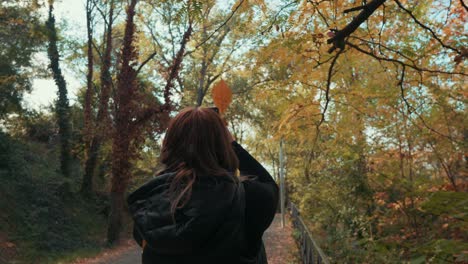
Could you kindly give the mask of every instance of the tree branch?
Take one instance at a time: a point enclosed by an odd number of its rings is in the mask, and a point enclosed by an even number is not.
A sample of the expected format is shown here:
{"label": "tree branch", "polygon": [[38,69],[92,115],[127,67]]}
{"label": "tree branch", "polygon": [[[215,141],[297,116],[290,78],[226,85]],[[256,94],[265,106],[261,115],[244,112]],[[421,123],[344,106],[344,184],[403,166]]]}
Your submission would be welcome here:
{"label": "tree branch", "polygon": [[148,55],[148,58],[143,61],[137,69],[136,72],[137,75],[143,67],[151,60],[157,55],[157,52],[153,52],[149,57]]}
{"label": "tree branch", "polygon": [[334,57],[330,65],[328,73],[327,84],[325,94],[325,104],[324,109],[321,115],[321,119],[317,125],[317,129],[318,131],[320,126],[325,120],[325,115],[330,101],[330,97],[329,92],[330,94],[331,81],[333,74],[333,69],[335,65],[338,58],[342,52],[344,50],[340,50]]}
{"label": "tree branch", "polygon": [[224,22],[219,26],[206,38],[202,41],[192,50],[186,53],[188,54],[192,53],[204,44],[210,39],[212,38],[214,34],[215,34],[231,20],[234,15],[240,7],[244,2],[246,0],[241,0],[240,2],[235,8]]}
{"label": "tree branch", "polygon": [[99,48],[94,41],[91,41],[92,45],[97,53],[101,61],[102,61],[103,57],[101,52],[100,52]]}
{"label": "tree branch", "polygon": [[416,18],[412,12],[404,7],[399,0],[394,0],[400,8],[404,10],[413,20],[413,21],[421,27],[430,32],[434,39],[436,39],[443,47],[451,50],[456,52],[457,54],[461,54],[461,52],[457,49],[444,43],[435,33],[432,29],[425,25]]}
{"label": "tree branch", "polygon": [[166,81],[166,84],[163,91],[165,103],[159,107],[153,107],[148,109],[141,114],[132,124],[132,128],[138,127],[145,122],[152,118],[156,114],[165,112],[169,112],[171,108],[170,99],[171,91],[170,91],[173,86],[174,80],[178,79],[178,74],[182,64],[183,59],[185,52],[185,48],[190,38],[193,31],[192,24],[190,24],[185,32],[181,41],[180,47],[169,70],[170,71]]}
{"label": "tree branch", "polygon": [[342,12],[345,14],[356,11],[364,9],[368,8],[367,7],[367,5],[363,5],[361,6],[354,7],[352,8],[346,9]]}
{"label": "tree branch", "polygon": [[288,3],[280,8],[273,17],[273,18],[269,24],[264,30],[259,33],[262,35],[263,35],[268,31],[270,31],[273,26],[276,22],[278,18],[279,15],[287,8],[293,5],[298,3],[299,1],[296,0],[289,3]]}
{"label": "tree branch", "polygon": [[399,60],[391,58],[384,57],[378,56],[369,51],[367,51],[352,43],[348,41],[346,41],[346,45],[347,45],[362,53],[366,54],[378,60],[398,63],[398,64],[406,66],[420,72],[425,72],[439,74],[448,74],[457,75],[468,76],[468,74],[461,72],[451,72],[436,70],[424,68],[414,65],[408,64]]}
{"label": "tree branch", "polygon": [[174,79],[176,79],[182,63],[183,58],[185,54],[185,49],[188,42],[191,36],[193,30],[192,25],[190,23],[186,31],[183,36],[180,47],[175,58],[174,57],[174,62],[172,66],[170,68],[170,73],[167,80],[166,84],[164,88],[164,95],[165,101],[164,105],[165,107],[169,107],[170,103],[170,89],[172,88]]}
{"label": "tree branch", "polygon": [[96,8],[101,15],[104,22],[105,26],[108,26],[109,24],[108,20],[107,19],[107,14],[97,5],[95,5]]}
{"label": "tree branch", "polygon": [[406,105],[407,109],[409,115],[411,115],[412,110],[412,106],[409,103],[405,96],[404,89],[404,82],[406,67],[405,65],[402,65],[402,67],[399,84],[401,95],[402,100],[403,100]]}
{"label": "tree branch", "polygon": [[375,10],[383,4],[387,0],[374,0],[369,3],[360,9],[363,9],[349,24],[342,29],[336,32],[334,36],[326,41],[329,45],[333,43],[333,47],[329,49],[329,53],[333,52],[337,47],[341,46],[340,43],[344,42],[346,37],[353,33],[359,26],[371,16]]}
{"label": "tree branch", "polygon": [[411,120],[411,114],[414,114],[420,120],[424,127],[425,127],[432,132],[443,137],[447,138],[452,141],[453,141],[452,137],[448,135],[446,135],[436,130],[428,125],[425,120],[417,111],[417,109],[412,106],[407,99],[404,92],[404,85],[403,87],[404,81],[406,68],[405,65],[402,65],[401,75],[400,76],[400,80],[398,84],[400,88],[401,97],[405,104],[407,109],[408,115],[408,119],[413,123]]}
{"label": "tree branch", "polygon": [[307,0],[307,2],[312,4],[314,7],[314,9],[319,15],[328,28],[330,28],[330,26],[326,18],[322,13],[318,7],[317,7],[319,3],[313,2],[315,1]]}
{"label": "tree branch", "polygon": [[464,7],[467,12],[468,12],[468,7],[464,2],[463,0],[460,0],[461,5]]}

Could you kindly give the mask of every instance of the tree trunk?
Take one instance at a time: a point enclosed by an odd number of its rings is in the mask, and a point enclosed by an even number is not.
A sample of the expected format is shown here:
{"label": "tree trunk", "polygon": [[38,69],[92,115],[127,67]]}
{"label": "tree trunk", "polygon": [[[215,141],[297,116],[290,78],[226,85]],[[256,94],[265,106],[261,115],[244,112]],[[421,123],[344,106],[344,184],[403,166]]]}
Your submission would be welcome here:
{"label": "tree trunk", "polygon": [[115,127],[113,132],[112,159],[112,175],[111,186],[109,223],[107,236],[109,244],[113,244],[119,240],[122,224],[121,218],[124,207],[124,195],[129,181],[131,164],[130,161],[133,157],[134,148],[130,146],[134,137],[131,133],[131,129],[132,115],[138,105],[133,101],[137,91],[136,72],[131,62],[138,60],[135,48],[133,44],[134,38],[135,28],[133,20],[135,13],[135,7],[138,0],[131,0],[127,10],[127,16],[124,36],[122,48],[121,65],[117,80],[117,88],[115,100],[116,107],[115,118]]}
{"label": "tree trunk", "polygon": [[85,150],[86,154],[85,171],[81,188],[81,193],[91,193],[93,189],[92,174],[93,173],[89,173],[89,168],[90,154],[94,153],[90,149],[93,141],[92,136],[94,132],[92,128],[93,126],[92,109],[94,94],[93,76],[94,70],[94,65],[93,47],[92,43],[93,39],[92,25],[91,21],[92,17],[92,13],[91,0],[87,0],[86,5],[87,33],[88,42],[87,45],[88,69],[87,78],[87,87],[85,96],[84,113],[84,130]]}
{"label": "tree trunk", "polygon": [[83,176],[83,180],[81,189],[82,193],[91,193],[93,190],[93,184],[96,166],[105,131],[110,126],[109,121],[108,106],[112,82],[112,78],[110,73],[112,45],[112,38],[113,40],[112,32],[114,4],[114,0],[111,0],[109,4],[110,6],[108,22],[106,32],[107,32],[105,40],[105,51],[102,60],[102,65],[100,74],[101,88],[98,111],[92,138],[90,142],[90,145],[87,149],[87,156],[85,164],[85,172]]}
{"label": "tree trunk", "polygon": [[206,73],[207,67],[205,60],[202,62],[202,66],[200,71],[199,86],[198,90],[197,91],[197,106],[201,106],[205,95],[204,86]]}
{"label": "tree trunk", "polygon": [[[199,74],[199,85],[197,91],[197,100],[196,104],[197,106],[201,106],[205,95],[205,80],[207,72],[207,66],[208,68],[207,61],[207,48],[208,47],[204,46],[202,47],[203,51],[202,63],[201,68]],[[203,26],[202,39],[206,39],[207,38],[206,27],[205,22]]]}
{"label": "tree trunk", "polygon": [[58,88],[58,99],[56,103],[56,109],[55,109],[58,122],[61,151],[61,172],[66,177],[70,177],[71,171],[71,165],[70,142],[71,137],[70,114],[69,103],[67,95],[67,90],[66,83],[60,68],[59,59],[59,55],[57,45],[57,35],[55,25],[55,19],[53,15],[53,5],[49,4],[49,16],[46,25],[48,32],[49,43],[48,48],[48,56],[50,60],[50,67],[52,71],[54,80]]}
{"label": "tree trunk", "polygon": [[[107,235],[108,243],[113,244],[119,241],[122,227],[122,214],[124,211],[124,197],[130,176],[130,172],[131,164],[129,160],[130,156],[123,153],[128,153],[129,147],[129,140],[122,139],[124,140],[121,142],[114,141],[113,152],[112,177],[112,186],[110,196],[110,210]],[[119,139],[123,137],[115,137]]]}
{"label": "tree trunk", "polygon": [[91,116],[94,93],[93,80],[94,67],[93,69],[93,48],[92,44],[93,38],[92,20],[92,13],[91,0],[87,0],[86,5],[87,39],[87,56],[88,62],[87,83],[87,87],[85,95],[84,112],[84,135],[85,139],[86,149],[88,149],[90,145],[90,137],[92,134],[92,128],[91,130],[92,122],[92,114]]}
{"label": "tree trunk", "polygon": [[122,223],[121,219],[124,208],[124,197],[130,178],[131,161],[135,156],[138,144],[138,140],[140,131],[138,126],[142,124],[156,114],[168,113],[171,109],[170,100],[170,90],[173,86],[173,81],[177,78],[185,52],[185,47],[192,33],[192,22],[190,21],[182,39],[180,48],[175,57],[169,72],[164,89],[164,98],[165,102],[163,106],[145,111],[141,108],[137,101],[139,91],[136,79],[138,72],[136,68],[137,54],[133,42],[135,38],[135,26],[133,22],[137,0],[131,0],[127,10],[127,16],[120,60],[119,72],[117,78],[117,88],[114,100],[115,108],[113,133],[112,136],[112,175],[111,186],[109,224],[107,237],[110,244],[117,242],[120,238]]}
{"label": "tree trunk", "polygon": [[110,210],[108,227],[107,238],[109,244],[113,244],[120,239],[120,232],[122,224],[122,213],[124,209],[124,193],[116,192],[111,192],[110,197]]}
{"label": "tree trunk", "polygon": [[89,194],[93,192],[94,172],[96,167],[100,145],[100,141],[97,136],[94,136],[89,147],[87,151],[87,158],[85,164],[85,172],[83,176],[83,180],[81,188],[81,192],[85,194]]}

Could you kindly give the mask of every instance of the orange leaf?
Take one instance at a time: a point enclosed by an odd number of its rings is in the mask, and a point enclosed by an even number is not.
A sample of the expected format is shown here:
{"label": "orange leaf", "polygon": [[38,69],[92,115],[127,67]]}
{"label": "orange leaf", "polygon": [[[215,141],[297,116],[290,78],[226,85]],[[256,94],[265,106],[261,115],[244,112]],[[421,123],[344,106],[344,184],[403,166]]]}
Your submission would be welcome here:
{"label": "orange leaf", "polygon": [[213,87],[212,94],[214,104],[219,108],[220,114],[224,114],[227,109],[229,106],[232,100],[232,92],[224,80],[221,80]]}

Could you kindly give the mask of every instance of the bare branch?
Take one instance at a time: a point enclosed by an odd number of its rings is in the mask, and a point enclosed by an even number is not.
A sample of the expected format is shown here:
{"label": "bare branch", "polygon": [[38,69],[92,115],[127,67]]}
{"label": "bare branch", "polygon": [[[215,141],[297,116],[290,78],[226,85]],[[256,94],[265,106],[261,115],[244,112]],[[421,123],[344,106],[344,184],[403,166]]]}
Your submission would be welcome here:
{"label": "bare branch", "polygon": [[406,105],[409,116],[410,115],[412,111],[412,108],[405,96],[404,89],[404,82],[406,67],[405,65],[402,65],[402,67],[400,79],[399,83],[398,83],[400,88],[401,96],[402,99]]}
{"label": "bare branch", "polygon": [[98,5],[95,5],[96,8],[101,15],[103,20],[105,24],[106,27],[109,23],[107,19],[107,15],[105,11],[101,9]]}
{"label": "bare branch", "polygon": [[97,53],[101,61],[102,61],[103,57],[102,59],[102,54],[99,49],[99,48],[94,41],[90,42],[92,43],[92,45]]}
{"label": "bare branch", "polygon": [[414,65],[408,64],[399,60],[391,58],[384,57],[378,56],[369,51],[367,51],[352,43],[348,41],[346,41],[346,45],[347,45],[353,48],[378,60],[392,62],[398,63],[398,64],[406,66],[420,72],[425,72],[439,74],[446,74],[457,75],[468,76],[468,74],[461,72],[452,72],[437,70],[424,68]]}
{"label": "bare branch", "polygon": [[180,47],[173,61],[173,63],[169,69],[169,72],[163,92],[165,101],[163,105],[157,108],[152,107],[143,112],[132,124],[133,127],[138,127],[145,122],[149,120],[157,114],[165,112],[169,112],[171,108],[170,96],[174,81],[178,79],[178,74],[181,67],[185,52],[185,48],[190,38],[193,31],[192,24],[190,24],[185,32],[181,41]]}
{"label": "bare branch", "polygon": [[287,8],[293,5],[298,3],[300,1],[294,0],[296,1],[290,1],[292,2],[288,3],[280,8],[273,17],[270,24],[264,30],[260,32],[261,35],[265,34],[268,31],[270,31],[274,24],[277,20],[279,15]]}
{"label": "bare branch", "polygon": [[322,13],[318,7],[317,7],[319,3],[314,2],[310,0],[306,1],[314,6],[314,10],[319,14],[323,21],[329,29],[330,26],[326,18]]}
{"label": "bare branch", "polygon": [[338,43],[345,41],[345,38],[352,34],[358,27],[372,15],[375,10],[383,4],[387,0],[373,0],[365,6],[361,12],[346,26],[342,29],[336,32],[334,36],[326,41],[329,44],[333,43],[334,45],[329,51],[329,53],[333,52],[336,48],[340,46]]}
{"label": "bare branch", "polygon": [[246,0],[241,0],[240,2],[235,8],[224,22],[219,26],[206,38],[202,41],[191,51],[187,52],[187,54],[193,53],[196,50],[201,46],[207,42],[208,40],[212,38],[214,34],[215,34],[231,20],[234,15],[240,7],[244,2]]}
{"label": "bare branch", "polygon": [[404,92],[404,84],[405,72],[406,68],[405,65],[402,65],[401,75],[400,76],[400,80],[398,84],[400,88],[401,96],[401,97],[405,104],[407,109],[408,115],[408,119],[413,123],[410,118],[411,114],[414,114],[421,122],[425,128],[436,134],[446,138],[450,140],[450,141],[454,141],[454,140],[450,135],[446,135],[440,132],[429,126],[425,120],[417,111],[417,109],[412,106],[407,99]]}
{"label": "bare branch", "polygon": [[461,5],[464,7],[467,12],[468,12],[468,7],[464,2],[463,0],[460,0]]}
{"label": "bare branch", "polygon": [[321,119],[318,124],[317,126],[317,130],[319,130],[320,125],[325,121],[325,115],[330,101],[330,97],[329,92],[330,94],[331,81],[333,74],[333,69],[335,65],[338,58],[342,52],[342,50],[340,50],[334,57],[330,65],[328,73],[327,84],[325,94],[325,104],[324,109],[321,115]]}
{"label": "bare branch", "polygon": [[137,75],[145,65],[157,55],[157,52],[153,52],[152,54],[148,56],[148,58],[143,61],[137,69],[136,72]]}
{"label": "bare branch", "polygon": [[[350,36],[350,38],[359,40],[362,42],[372,45],[376,45],[380,48],[379,49],[383,48],[385,50],[389,51],[398,55],[408,60],[414,65],[416,65],[415,60],[415,59],[409,57],[403,53],[395,49],[380,43],[375,42],[371,41],[358,37],[354,36]],[[381,54],[383,55],[383,53],[381,50]]]}
{"label": "bare branch", "polygon": [[153,27],[147,25],[147,27],[150,33],[152,38],[155,42],[159,48],[161,52],[161,56],[163,60],[168,64],[166,65],[170,65],[170,63],[166,56],[164,54],[164,49],[162,45],[155,34],[154,33]]}
{"label": "bare branch", "polygon": [[361,6],[354,7],[352,8],[346,9],[342,12],[345,14],[356,11],[364,9],[368,8],[367,7],[367,5],[363,5]]}
{"label": "bare branch", "polygon": [[461,54],[461,52],[457,49],[451,46],[444,43],[436,34],[432,29],[425,25],[416,18],[412,12],[404,7],[399,0],[394,0],[400,8],[404,10],[408,15],[410,15],[414,22],[420,26],[421,27],[430,32],[434,39],[436,39],[443,47],[451,50],[456,52],[457,54]]}

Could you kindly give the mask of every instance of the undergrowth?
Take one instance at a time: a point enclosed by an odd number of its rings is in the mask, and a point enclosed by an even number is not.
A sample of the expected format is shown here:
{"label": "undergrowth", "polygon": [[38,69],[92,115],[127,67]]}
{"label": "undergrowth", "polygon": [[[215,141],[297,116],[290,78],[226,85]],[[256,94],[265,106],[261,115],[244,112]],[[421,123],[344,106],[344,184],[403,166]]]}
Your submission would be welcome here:
{"label": "undergrowth", "polygon": [[4,241],[0,241],[0,247],[9,247],[1,252],[9,252],[0,258],[9,263],[55,263],[60,260],[72,259],[76,256],[87,256],[95,254],[105,245],[106,215],[107,199],[95,197],[85,199],[77,192],[80,180],[80,168],[79,163],[75,161],[73,171],[73,176],[69,179],[64,178],[59,172],[59,159],[55,143],[25,142],[12,138],[6,134],[0,132],[0,234]]}

